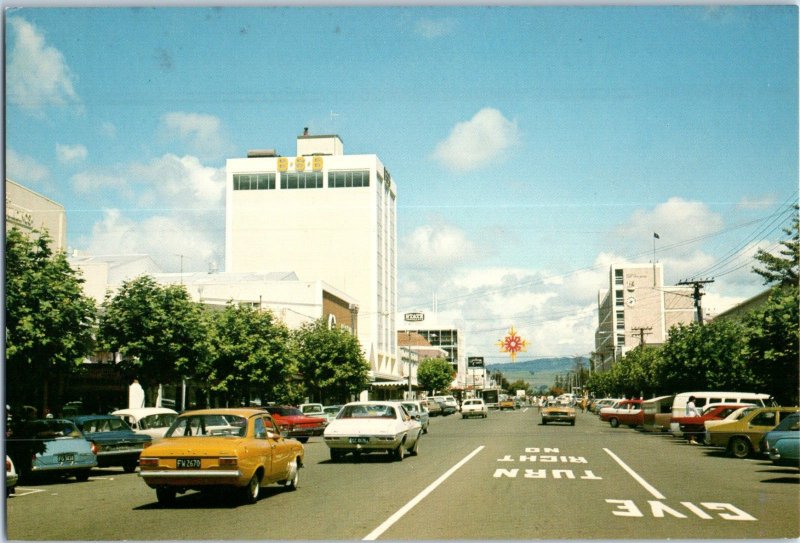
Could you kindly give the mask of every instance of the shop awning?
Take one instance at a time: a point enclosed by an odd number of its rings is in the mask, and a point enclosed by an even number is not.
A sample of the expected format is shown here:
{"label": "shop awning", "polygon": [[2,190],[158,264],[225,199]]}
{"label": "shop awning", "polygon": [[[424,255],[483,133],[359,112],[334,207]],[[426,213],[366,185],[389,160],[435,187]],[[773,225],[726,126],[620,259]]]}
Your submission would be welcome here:
{"label": "shop awning", "polygon": [[408,387],[408,379],[401,379],[403,380],[391,381],[378,381],[370,383],[370,386],[374,387],[383,388],[393,388]]}

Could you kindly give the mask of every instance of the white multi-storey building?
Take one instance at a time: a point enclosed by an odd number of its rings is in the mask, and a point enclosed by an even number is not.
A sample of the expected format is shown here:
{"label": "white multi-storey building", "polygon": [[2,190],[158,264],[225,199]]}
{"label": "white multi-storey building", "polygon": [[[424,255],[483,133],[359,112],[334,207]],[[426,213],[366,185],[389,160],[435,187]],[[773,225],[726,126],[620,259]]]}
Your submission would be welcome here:
{"label": "white multi-storey building", "polygon": [[396,279],[396,188],[388,171],[376,155],[345,155],[342,140],[336,135],[314,136],[305,134],[297,138],[297,152],[295,157],[281,157],[273,150],[249,152],[247,158],[235,158],[227,160],[226,217],[226,272],[267,272],[271,270],[293,270],[301,281],[323,281],[357,299],[357,334],[371,367],[372,379],[376,381],[395,380],[403,376],[402,362],[398,361],[394,317],[397,300]]}
{"label": "white multi-storey building", "polygon": [[595,336],[595,352],[600,356],[595,369],[602,371],[609,368],[618,358],[640,344],[661,344],[666,340],[670,328],[679,323],[691,323],[694,319],[694,302],[691,288],[684,286],[663,286],[663,266],[659,263],[655,265],[649,264],[617,266],[611,265],[609,273],[609,288],[598,292],[598,326]]}

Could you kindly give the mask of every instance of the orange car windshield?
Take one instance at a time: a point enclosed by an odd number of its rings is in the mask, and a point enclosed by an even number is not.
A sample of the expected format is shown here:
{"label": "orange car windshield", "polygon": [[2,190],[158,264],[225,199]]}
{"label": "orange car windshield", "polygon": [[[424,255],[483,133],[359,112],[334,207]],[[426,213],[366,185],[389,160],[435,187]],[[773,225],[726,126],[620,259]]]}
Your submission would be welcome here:
{"label": "orange car windshield", "polygon": [[244,437],[246,433],[247,422],[244,417],[232,415],[206,414],[202,415],[194,415],[180,416],[166,433],[166,437],[216,436],[227,436]]}

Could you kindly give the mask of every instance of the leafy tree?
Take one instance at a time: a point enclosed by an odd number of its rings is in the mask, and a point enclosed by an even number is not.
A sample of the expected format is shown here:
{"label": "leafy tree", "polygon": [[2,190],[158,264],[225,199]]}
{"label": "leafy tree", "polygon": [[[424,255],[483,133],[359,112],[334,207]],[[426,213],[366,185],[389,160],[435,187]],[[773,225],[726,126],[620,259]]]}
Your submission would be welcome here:
{"label": "leafy tree", "polygon": [[186,289],[181,285],[160,286],[152,277],[142,276],[124,283],[116,296],[108,296],[103,304],[98,338],[106,351],[122,353],[124,367],[130,372],[135,373],[147,391],[148,385],[177,384],[184,378],[193,377],[199,364],[203,362],[208,353],[208,330],[199,305],[192,302]]}
{"label": "leafy tree", "polygon": [[452,366],[444,358],[428,358],[419,363],[417,377],[419,384],[424,390],[440,392],[445,392],[449,390],[453,380]]}
{"label": "leafy tree", "polygon": [[[782,242],[783,248],[776,255],[760,249],[754,258],[761,263],[762,267],[754,267],[753,271],[764,278],[764,285],[774,284],[785,286],[797,286],[798,282],[800,266],[800,251],[799,216],[795,214],[793,220],[792,227],[783,229],[790,238]],[[795,205],[795,210],[799,209]]]}
{"label": "leafy tree", "polygon": [[799,316],[800,299],[797,286],[786,286],[773,289],[767,304],[763,307],[749,314],[746,320],[748,331],[746,340],[749,361],[748,370],[755,376],[754,380],[763,386],[763,390],[773,394],[780,405],[798,405],[798,384],[800,377],[798,369],[800,335]]}
{"label": "leafy tree", "polygon": [[508,389],[509,393],[514,393],[518,390],[524,390],[528,395],[530,392],[530,385],[525,381],[521,379],[520,379],[508,384]]}
{"label": "leafy tree", "polygon": [[32,239],[15,228],[7,233],[5,246],[6,274],[6,310],[5,314],[6,350],[6,395],[8,403],[15,404],[31,403],[39,405],[43,411],[51,406],[52,399],[59,403],[60,398],[50,398],[51,386],[59,383],[62,376],[78,370],[84,358],[92,352],[96,309],[94,301],[83,294],[81,285],[84,281],[70,267],[63,252],[53,253],[49,246],[50,238],[46,233],[35,232]]}
{"label": "leafy tree", "polygon": [[209,391],[220,394],[225,405],[248,405],[253,392],[259,397],[280,403],[293,403],[300,398],[300,385],[295,382],[297,364],[289,345],[290,332],[284,324],[276,320],[271,311],[259,311],[247,306],[228,304],[223,311],[211,311],[207,313],[209,333],[209,356],[198,368],[199,375]]}
{"label": "leafy tree", "polygon": [[670,336],[663,346],[654,374],[655,382],[659,383],[661,392],[670,393],[691,390],[743,390],[752,389],[755,384],[755,377],[748,367],[746,352],[746,329],[742,323],[730,320],[719,320],[703,326],[696,323],[677,325],[671,329]]}
{"label": "leafy tree", "polygon": [[299,359],[299,369],[310,397],[319,401],[345,402],[367,387],[369,366],[357,337],[343,328],[330,328],[323,318],[304,325],[294,333]]}

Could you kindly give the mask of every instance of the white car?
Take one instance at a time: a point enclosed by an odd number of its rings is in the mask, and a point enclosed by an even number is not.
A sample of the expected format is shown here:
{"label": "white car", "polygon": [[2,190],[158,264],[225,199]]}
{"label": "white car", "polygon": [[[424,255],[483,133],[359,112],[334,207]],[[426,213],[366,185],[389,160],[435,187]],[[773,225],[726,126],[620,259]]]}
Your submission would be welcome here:
{"label": "white car", "polygon": [[465,399],[461,406],[461,414],[462,418],[475,417],[486,418],[488,415],[488,408],[482,399]]}
{"label": "white car", "polygon": [[442,409],[442,415],[447,415],[455,413],[459,410],[457,400],[453,396],[449,395],[444,395],[442,396],[433,396],[429,398],[437,402],[441,405]]}
{"label": "white car", "polygon": [[18,480],[18,474],[12,461],[10,457],[6,454],[6,495],[7,497],[15,492],[15,488],[17,484]]}
{"label": "white car", "polygon": [[423,433],[428,433],[430,418],[426,402],[424,402],[413,400],[405,400],[401,402],[411,416],[418,421],[422,427]]}
{"label": "white car", "polygon": [[355,455],[373,452],[388,452],[395,460],[402,461],[407,451],[413,455],[417,454],[422,428],[419,422],[410,415],[400,402],[386,401],[369,401],[365,402],[352,402],[345,405],[335,420],[331,421],[324,431],[324,441],[329,446],[331,461],[337,461],[350,451]]}
{"label": "white car", "polygon": [[325,418],[325,414],[323,410],[323,405],[319,403],[305,403],[299,405],[299,408],[304,415],[308,416],[321,417]]}
{"label": "white car", "polygon": [[167,408],[159,407],[147,408],[141,408],[123,409],[112,412],[111,414],[122,417],[136,433],[145,434],[151,436],[153,444],[163,438],[166,432],[179,414],[174,410]]}
{"label": "white car", "polygon": [[328,406],[323,406],[323,416],[328,423],[335,419],[339,412],[341,411],[342,405],[332,405]]}

